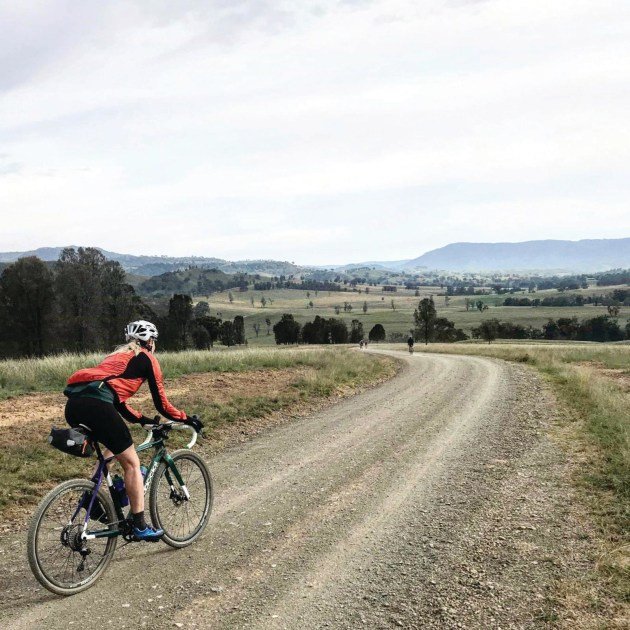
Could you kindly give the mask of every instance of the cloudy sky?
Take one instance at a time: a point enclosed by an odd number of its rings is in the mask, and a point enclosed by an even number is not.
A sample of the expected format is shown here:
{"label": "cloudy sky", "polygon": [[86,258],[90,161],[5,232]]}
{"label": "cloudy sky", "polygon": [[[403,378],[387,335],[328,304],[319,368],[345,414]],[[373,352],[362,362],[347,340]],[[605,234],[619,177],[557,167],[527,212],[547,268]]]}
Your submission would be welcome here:
{"label": "cloudy sky", "polygon": [[96,245],[119,252],[217,256],[230,259],[272,258],[317,264],[409,258],[454,241],[515,241],[542,238],[630,237],[630,3],[626,0],[314,0],[309,2],[269,0],[47,0],[23,2],[0,0],[0,252],[70,244]]}

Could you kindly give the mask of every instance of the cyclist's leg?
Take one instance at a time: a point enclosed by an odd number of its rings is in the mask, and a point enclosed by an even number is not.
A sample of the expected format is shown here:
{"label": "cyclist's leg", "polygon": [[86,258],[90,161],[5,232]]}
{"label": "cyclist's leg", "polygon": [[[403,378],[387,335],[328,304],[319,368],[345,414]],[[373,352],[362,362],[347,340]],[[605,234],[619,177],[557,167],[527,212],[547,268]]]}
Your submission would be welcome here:
{"label": "cyclist's leg", "polygon": [[120,462],[124,472],[124,476],[125,488],[130,502],[132,515],[144,511],[144,495],[143,480],[140,469],[140,463],[138,455],[133,445],[116,455],[116,459]]}
{"label": "cyclist's leg", "polygon": [[136,451],[133,445],[116,455],[124,471],[125,488],[131,505],[131,515],[133,522],[133,534],[136,541],[143,541],[156,542],[160,540],[164,534],[164,530],[154,528],[148,525],[145,519],[144,510],[144,493],[143,480],[140,469],[140,462]]}

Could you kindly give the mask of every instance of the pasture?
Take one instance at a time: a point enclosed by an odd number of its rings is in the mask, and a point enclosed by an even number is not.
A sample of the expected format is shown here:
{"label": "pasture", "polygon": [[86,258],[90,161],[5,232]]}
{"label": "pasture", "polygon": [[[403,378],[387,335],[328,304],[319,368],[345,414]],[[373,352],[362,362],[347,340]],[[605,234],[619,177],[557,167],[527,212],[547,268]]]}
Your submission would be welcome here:
{"label": "pasture", "polygon": [[[275,343],[272,331],[268,336],[265,320],[269,318],[273,324],[278,321],[283,313],[291,313],[301,325],[318,315],[325,318],[336,317],[344,319],[349,326],[354,318],[362,323],[366,335],[377,322],[383,325],[388,336],[392,333],[407,335],[414,324],[413,313],[420,299],[433,295],[438,317],[447,317],[468,334],[485,319],[493,318],[539,328],[550,319],[576,316],[579,320],[608,314],[606,307],[589,305],[572,307],[527,307],[501,306],[507,295],[468,296],[471,300],[484,302],[489,308],[482,312],[473,306],[466,310],[465,296],[451,296],[447,299],[440,287],[421,287],[417,297],[414,291],[399,287],[396,293],[383,292],[381,287],[371,287],[359,286],[356,290],[340,291],[308,291],[288,289],[240,292],[236,290],[214,294],[208,297],[196,297],[195,301],[206,300],[210,306],[210,314],[230,319],[237,315],[244,315],[246,336],[250,345],[269,345]],[[585,296],[611,293],[616,287],[591,287],[559,294],[556,289],[521,295],[533,298],[578,294]],[[619,319],[622,328],[630,315],[630,307],[621,307]],[[352,311],[343,311],[344,303],[350,303]],[[254,325],[260,325],[259,333],[256,337]],[[337,305],[340,309],[339,315],[334,311]],[[362,311],[366,302],[367,312]],[[262,297],[266,302],[264,306],[261,302]]]}

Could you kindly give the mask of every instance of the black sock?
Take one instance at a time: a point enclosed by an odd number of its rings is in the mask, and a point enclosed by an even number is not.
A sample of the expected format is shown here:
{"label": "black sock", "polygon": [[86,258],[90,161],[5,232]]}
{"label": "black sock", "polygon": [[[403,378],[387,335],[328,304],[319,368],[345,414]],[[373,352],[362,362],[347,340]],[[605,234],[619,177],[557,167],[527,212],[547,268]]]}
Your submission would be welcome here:
{"label": "black sock", "polygon": [[146,529],[147,526],[144,515],[144,510],[137,513],[132,513],[133,524],[137,529],[142,530]]}

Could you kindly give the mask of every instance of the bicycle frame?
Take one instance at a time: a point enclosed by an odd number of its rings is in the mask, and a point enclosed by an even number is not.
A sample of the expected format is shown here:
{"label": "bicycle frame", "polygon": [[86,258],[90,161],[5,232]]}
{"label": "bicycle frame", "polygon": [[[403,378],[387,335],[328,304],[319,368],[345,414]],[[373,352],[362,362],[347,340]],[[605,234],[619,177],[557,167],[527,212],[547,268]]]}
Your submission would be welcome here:
{"label": "bicycle frame", "polygon": [[[91,513],[96,497],[104,479],[106,480],[110,495],[112,499],[118,520],[117,523],[126,523],[127,519],[124,515],[118,493],[114,489],[112,478],[109,472],[108,465],[116,456],[105,458],[98,443],[94,442],[99,464],[92,478],[95,485],[91,495],[85,518],[81,535],[82,539],[87,540],[99,538],[110,538],[125,534],[124,528],[106,529],[89,532],[87,528]],[[155,473],[160,463],[164,461],[167,465],[166,478],[173,492],[174,486],[170,475],[171,471],[188,500],[190,495],[174,462],[168,453],[164,444],[164,435],[160,433],[155,438],[155,430],[151,430],[145,441],[136,448],[137,453],[143,452],[153,447],[156,452],[151,461],[144,482],[144,493],[146,494]],[[74,521],[82,506],[81,501],[70,520]],[[194,438],[189,447],[195,442]]]}

